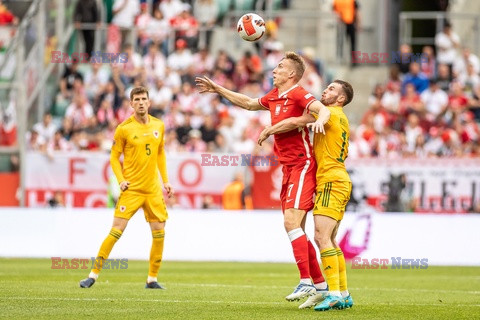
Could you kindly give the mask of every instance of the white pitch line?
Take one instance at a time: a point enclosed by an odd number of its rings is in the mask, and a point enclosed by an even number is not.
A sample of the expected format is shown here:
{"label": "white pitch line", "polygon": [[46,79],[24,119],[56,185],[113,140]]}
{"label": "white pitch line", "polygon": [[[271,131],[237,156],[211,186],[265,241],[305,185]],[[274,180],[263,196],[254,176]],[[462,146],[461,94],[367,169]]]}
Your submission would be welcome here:
{"label": "white pitch line", "polygon": [[[244,301],[230,301],[208,300],[181,300],[159,299],[146,299],[124,298],[117,299],[115,298],[76,298],[54,297],[24,297],[16,296],[14,297],[4,297],[8,300],[43,300],[66,301],[109,301],[138,302],[152,302],[175,303],[195,303],[220,304],[259,305],[287,305],[287,302],[266,302]],[[394,303],[380,303],[376,301],[371,304],[372,305],[406,306],[434,306],[457,307],[480,307],[480,304],[442,304],[430,303],[432,304],[424,303],[402,303],[398,304]],[[369,305],[368,303],[360,305]]]}

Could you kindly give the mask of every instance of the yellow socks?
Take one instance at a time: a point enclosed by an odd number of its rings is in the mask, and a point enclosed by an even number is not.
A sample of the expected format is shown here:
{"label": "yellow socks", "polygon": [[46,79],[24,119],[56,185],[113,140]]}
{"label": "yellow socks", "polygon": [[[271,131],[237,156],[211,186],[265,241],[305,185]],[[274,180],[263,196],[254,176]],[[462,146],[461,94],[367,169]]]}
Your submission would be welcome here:
{"label": "yellow socks", "polygon": [[339,285],[339,263],[336,250],[334,247],[325,249],[320,252],[322,264],[323,269],[326,280],[329,287],[330,294],[333,295],[340,296]]}
{"label": "yellow socks", "polygon": [[345,297],[349,295],[347,287],[347,283],[346,266],[345,259],[342,251],[340,248],[336,248],[337,255],[339,268],[339,288],[343,297]]}
{"label": "yellow socks", "polygon": [[102,259],[107,259],[113,247],[117,241],[121,237],[122,233],[123,232],[118,229],[114,228],[112,228],[109,234],[104,241],[101,246],[96,258],[97,258],[95,262],[93,269],[92,267],[92,272],[97,275],[100,273],[103,263]]}
{"label": "yellow socks", "polygon": [[159,271],[162,259],[164,246],[164,242],[165,232],[163,228],[162,230],[158,230],[152,231],[152,245],[150,255],[150,260],[148,278],[156,278]]}

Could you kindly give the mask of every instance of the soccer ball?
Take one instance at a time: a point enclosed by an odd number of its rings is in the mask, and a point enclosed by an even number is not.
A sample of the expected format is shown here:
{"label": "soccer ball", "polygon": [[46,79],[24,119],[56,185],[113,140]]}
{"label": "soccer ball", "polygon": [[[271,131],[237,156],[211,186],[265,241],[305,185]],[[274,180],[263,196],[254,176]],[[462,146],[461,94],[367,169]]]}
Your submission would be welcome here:
{"label": "soccer ball", "polygon": [[264,35],[265,31],[265,23],[262,17],[253,13],[249,13],[242,16],[239,20],[237,24],[237,32],[244,40],[249,41],[256,41],[260,39]]}

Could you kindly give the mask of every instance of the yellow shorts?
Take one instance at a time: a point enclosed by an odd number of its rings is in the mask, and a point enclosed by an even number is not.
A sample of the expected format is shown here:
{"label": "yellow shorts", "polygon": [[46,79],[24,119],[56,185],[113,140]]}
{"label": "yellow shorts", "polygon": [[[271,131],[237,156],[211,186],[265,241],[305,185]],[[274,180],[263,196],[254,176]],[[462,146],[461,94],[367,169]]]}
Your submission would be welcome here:
{"label": "yellow shorts", "polygon": [[330,217],[338,221],[342,220],[344,215],[345,209],[350,197],[352,186],[351,182],[343,181],[345,182],[340,182],[329,182],[317,185],[317,192],[313,214],[316,215],[322,215]]}
{"label": "yellow shorts", "polygon": [[129,219],[141,208],[143,208],[145,218],[147,222],[153,222],[157,221],[162,222],[167,221],[168,215],[162,192],[156,195],[145,195],[126,191],[121,193],[116,206],[114,216],[120,218]]}

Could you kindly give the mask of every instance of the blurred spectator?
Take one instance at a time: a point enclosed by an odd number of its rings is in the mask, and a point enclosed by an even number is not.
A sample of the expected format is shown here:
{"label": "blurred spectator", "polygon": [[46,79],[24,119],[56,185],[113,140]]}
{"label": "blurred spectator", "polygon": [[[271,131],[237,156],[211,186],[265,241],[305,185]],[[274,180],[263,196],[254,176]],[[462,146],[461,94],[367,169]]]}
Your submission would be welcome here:
{"label": "blurred spectator", "polygon": [[91,102],[94,102],[102,91],[104,90],[109,78],[109,68],[103,68],[103,64],[95,62],[88,64],[88,67],[84,73],[84,81],[85,89],[87,96]]}
{"label": "blurred spectator", "polygon": [[453,72],[457,78],[466,77],[468,72],[468,67],[470,64],[473,68],[473,72],[477,74],[480,72],[480,60],[475,54],[471,53],[469,48],[465,47],[463,50],[461,55],[455,59],[453,66]]}
{"label": "blurred spectator", "polygon": [[242,134],[240,138],[240,140],[236,141],[232,147],[233,148],[233,152],[239,154],[246,154],[251,153],[255,146],[255,142],[248,137],[248,131],[245,129]]}
{"label": "blurred spectator", "polygon": [[380,102],[383,107],[389,112],[393,114],[397,113],[399,112],[399,108],[401,97],[401,91],[400,93],[401,88],[400,84],[395,82],[389,82],[387,85],[386,90],[382,96]]}
{"label": "blurred spectator", "polygon": [[48,141],[34,129],[30,130],[32,131],[27,132],[26,137],[26,147],[27,151],[39,151],[41,152],[46,150],[46,141]]}
{"label": "blurred spectator", "polygon": [[[215,70],[218,70],[227,77],[231,77],[234,71],[235,65],[235,61],[228,55],[226,51],[222,50],[218,50],[217,58],[215,64]],[[223,83],[218,83],[221,84]]]}
{"label": "blurred spectator", "polygon": [[87,127],[89,122],[90,118],[94,116],[93,109],[92,107],[85,97],[81,95],[77,95],[73,97],[72,103],[68,107],[66,111],[65,118],[69,119],[72,123],[74,130],[83,128]]}
{"label": "blurred spectator", "polygon": [[117,112],[117,111],[120,107],[122,103],[122,98],[120,94],[120,91],[116,85],[114,79],[113,81],[112,79],[107,82],[105,87],[103,91],[101,91],[99,96],[98,96],[95,104],[98,108],[103,100],[107,100],[110,105],[112,106],[114,111]]}
{"label": "blurred spectator", "polygon": [[406,74],[402,83],[402,93],[405,94],[405,86],[410,83],[412,83],[415,87],[416,92],[420,94],[421,93],[426,89],[428,88],[429,82],[428,84],[428,79],[420,70],[420,64],[417,62],[413,62],[410,64],[410,68],[409,73]]}
{"label": "blurred spectator", "polygon": [[[333,11],[337,14],[339,18],[345,25],[346,35],[350,42],[350,49],[348,52],[356,51],[356,33],[360,28],[361,22],[360,24],[359,6],[358,2],[354,0],[333,0]],[[343,56],[343,51],[339,53]],[[354,65],[352,61],[352,67]]]}
{"label": "blurred spectator", "polygon": [[218,14],[218,8],[216,0],[197,0],[194,5],[194,15],[197,20],[199,24],[201,29],[200,34],[200,40],[199,47],[208,49],[210,46],[211,38]]}
{"label": "blurred spectator", "polygon": [[121,78],[123,78],[126,83],[130,82],[141,73],[141,69],[143,65],[143,60],[140,54],[139,54],[133,50],[133,46],[130,44],[126,44],[124,47],[124,53],[127,53],[127,62],[117,65],[112,68],[112,72],[117,71],[115,70],[121,71]]}
{"label": "blurred spectator", "polygon": [[435,79],[430,80],[430,85],[428,89],[423,92],[420,97],[425,106],[425,109],[427,113],[426,118],[431,122],[436,121],[439,115],[443,113],[446,109],[448,105],[448,97],[447,93],[440,89]]}
{"label": "blurred spectator", "polygon": [[170,33],[170,25],[169,20],[165,19],[161,11],[157,7],[153,13],[153,19],[150,19],[147,27],[147,31],[148,41],[155,43],[160,46],[162,53],[166,56],[169,54],[168,37]]}
{"label": "blurred spectator", "polygon": [[224,210],[240,210],[245,209],[245,205],[246,203],[245,198],[246,194],[245,193],[245,189],[243,173],[237,172],[234,177],[232,182],[228,184],[225,188],[223,192],[222,199],[222,205]]}
{"label": "blurred spectator", "polygon": [[444,26],[442,31],[436,34],[435,39],[435,43],[437,55],[437,60],[439,64],[446,64],[452,72],[452,66],[456,58],[457,54],[457,49],[460,43],[460,39],[458,35],[453,32],[450,22],[445,22]]}
{"label": "blurred spectator", "polygon": [[120,108],[116,111],[116,116],[118,123],[121,123],[131,116],[133,113],[133,109],[130,104],[130,99],[126,98],[123,98],[121,104]]}
{"label": "blurred spectator", "polygon": [[170,54],[167,60],[167,63],[170,68],[181,76],[183,76],[187,73],[188,69],[192,67],[193,63],[193,57],[190,50],[187,47],[187,42],[183,39],[179,39],[175,41],[176,46],[176,50]]}
{"label": "blurred spectator", "polygon": [[246,51],[243,56],[240,60],[239,63],[243,63],[246,68],[247,71],[249,76],[249,80],[254,81],[259,81],[261,78],[263,71],[263,67],[261,59],[258,55],[254,54],[253,55],[251,51]]}
{"label": "blurred spectator", "polygon": [[146,73],[148,83],[154,83],[155,78],[165,78],[166,59],[163,55],[158,49],[157,44],[151,43],[149,47],[148,52],[143,58],[143,65]]}
{"label": "blurred spectator", "polygon": [[412,54],[412,49],[410,45],[406,44],[402,44],[399,49],[400,59],[398,60],[401,60],[394,63],[398,66],[398,69],[401,74],[405,74],[409,72],[411,59],[403,59],[404,55],[406,57],[410,57]]}
{"label": "blurred spectator", "polygon": [[[97,29],[100,25],[100,14],[98,9],[96,0],[83,0],[77,2],[75,9],[74,16],[75,25],[76,29],[81,30],[81,23],[97,23]],[[94,49],[95,37],[95,30],[90,27],[88,29],[86,28],[82,29],[83,38],[85,43],[85,51],[88,55],[89,58]]]}
{"label": "blurred spectator", "polygon": [[135,18],[140,12],[140,4],[139,0],[115,0],[113,7],[113,13],[112,24],[120,28],[121,34],[121,43],[132,43],[131,38],[135,20]]}
{"label": "blurred spectator", "polygon": [[52,157],[52,152],[55,151],[69,151],[73,148],[72,147],[68,141],[63,137],[63,132],[59,129],[55,134],[54,136],[49,142],[47,146],[47,152],[50,157]]}
{"label": "blurred spectator", "polygon": [[437,83],[440,89],[446,92],[448,92],[450,88],[450,83],[452,79],[452,76],[449,68],[448,65],[444,64],[439,64],[438,66],[438,70]]}
{"label": "blurred spectator", "polygon": [[408,83],[405,88],[406,92],[402,97],[400,101],[399,111],[401,115],[406,115],[412,112],[422,113],[424,108],[423,102],[420,98],[419,94],[416,92],[415,87],[413,83]]}
{"label": "blurred spectator", "polygon": [[33,126],[33,130],[38,133],[38,134],[44,141],[48,141],[53,138],[54,135],[57,130],[57,126],[52,122],[52,116],[50,113],[46,113],[43,115],[43,119],[42,121],[37,123]]}
{"label": "blurred spectator", "polygon": [[203,123],[201,127],[200,126],[200,131],[202,135],[202,140],[207,143],[214,142],[218,133],[218,131],[215,126],[214,119],[212,115],[205,115]]}
{"label": "blurred spectator", "polygon": [[467,67],[467,71],[465,74],[463,73],[458,76],[458,81],[462,86],[464,89],[465,94],[469,97],[473,97],[473,90],[480,85],[480,78],[479,73],[475,72],[475,68],[472,64],[468,64]]}
{"label": "blurred spectator", "polygon": [[181,13],[174,17],[170,19],[170,25],[173,30],[175,30],[175,40],[181,39],[185,40],[188,48],[193,50],[197,50],[199,31],[199,26],[198,22],[195,17],[191,15],[191,5],[184,3],[182,9]]}
{"label": "blurred spectator", "polygon": [[201,48],[198,52],[193,55],[193,66],[194,74],[199,76],[212,73],[214,67],[215,61],[214,57],[210,54],[209,50],[205,47],[206,48]]}
{"label": "blurred spectator", "polygon": [[423,131],[419,124],[419,118],[417,114],[415,113],[410,113],[407,118],[407,122],[405,127],[406,147],[406,152],[411,155],[414,154],[416,147],[417,142],[417,138],[418,136],[423,134]]}
{"label": "blurred spectator", "polygon": [[463,91],[463,89],[460,83],[458,82],[454,82],[451,84],[451,88],[449,98],[449,105],[448,110],[454,113],[454,114],[458,114],[462,112],[467,107],[468,103],[468,99],[465,95]]}
{"label": "blurred spectator", "polygon": [[83,77],[79,71],[78,70],[78,64],[77,62],[73,62],[70,67],[66,67],[63,75],[61,80],[60,81],[60,91],[63,97],[63,98],[68,99],[72,97],[73,93],[73,88],[75,80],[79,79],[83,81]]}
{"label": "blurred spectator", "polygon": [[181,144],[186,144],[189,138],[188,136],[190,131],[193,129],[191,125],[191,117],[192,117],[191,113],[185,113],[184,116],[183,123],[176,128],[176,131],[178,139]]}
{"label": "blurred spectator", "polygon": [[97,112],[96,113],[98,124],[102,127],[107,127],[109,123],[115,121],[115,114],[112,105],[107,99],[101,101],[100,106]]}
{"label": "blurred spectator", "polygon": [[202,136],[201,132],[197,129],[192,129],[188,134],[188,139],[185,144],[185,150],[189,152],[205,152],[207,149],[207,144],[202,140]]}
{"label": "blurred spectator", "polygon": [[135,26],[137,29],[138,45],[143,56],[146,53],[148,48],[152,41],[151,40],[149,29],[151,21],[153,20],[153,16],[148,9],[148,3],[142,2],[140,5],[140,14],[136,17],[135,22]]}
{"label": "blurred spectator", "polygon": [[184,7],[183,3],[179,0],[161,0],[159,7],[164,17],[167,21],[181,13],[184,8]]}
{"label": "blurred spectator", "polygon": [[429,79],[435,78],[436,74],[436,61],[433,47],[429,46],[424,46],[422,50],[422,55],[424,56],[421,61],[420,71]]}
{"label": "blurred spectator", "polygon": [[149,94],[152,106],[150,110],[153,116],[154,115],[160,116],[164,114],[167,107],[170,103],[173,97],[173,93],[170,87],[165,86],[163,78],[160,77],[155,80],[155,87],[150,89],[150,93]]}

